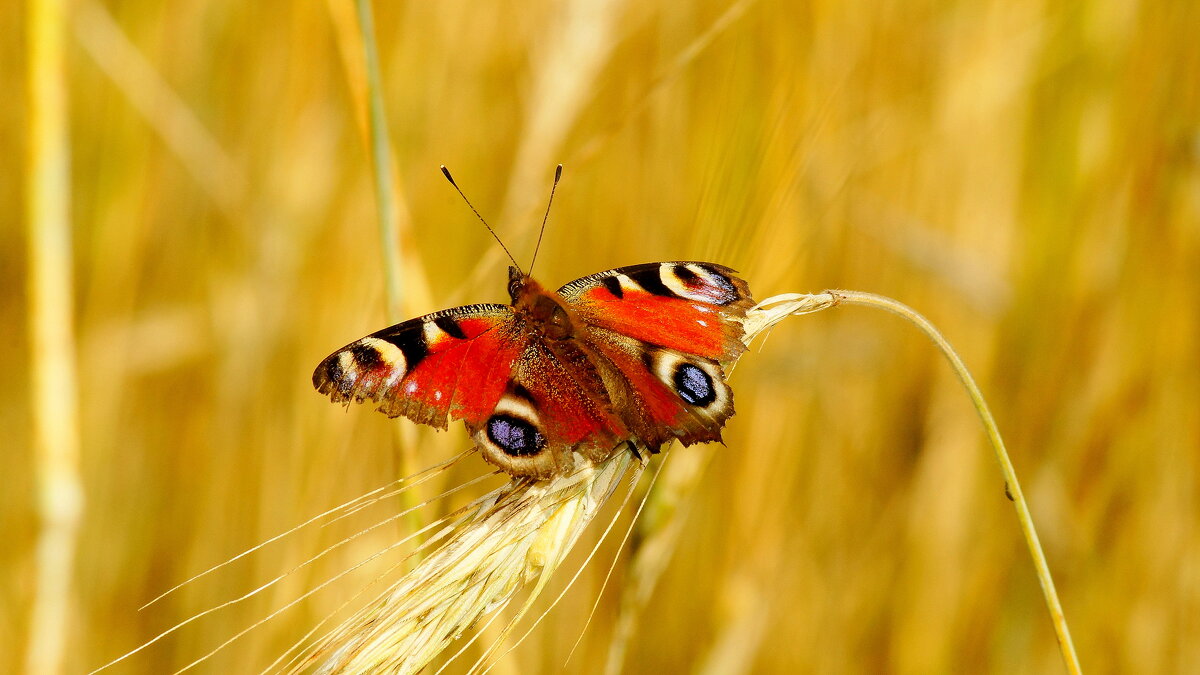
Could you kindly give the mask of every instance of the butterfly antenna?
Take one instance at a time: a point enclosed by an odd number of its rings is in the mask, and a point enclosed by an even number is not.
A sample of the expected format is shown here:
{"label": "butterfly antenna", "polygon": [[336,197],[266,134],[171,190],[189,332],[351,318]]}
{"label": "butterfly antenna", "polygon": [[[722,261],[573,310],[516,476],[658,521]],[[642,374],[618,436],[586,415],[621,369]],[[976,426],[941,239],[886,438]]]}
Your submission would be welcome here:
{"label": "butterfly antenna", "polygon": [[510,259],[515,267],[520,270],[519,265],[509,250],[491,227],[469,200],[455,181],[445,165],[441,165],[440,168],[445,177],[456,190],[488,231],[499,244]]}
{"label": "butterfly antenna", "polygon": [[556,189],[562,174],[563,164],[558,164],[556,168],[555,175],[548,203],[539,234],[529,271],[526,276],[531,275],[534,264],[535,264],[547,221],[549,212],[551,207]]}

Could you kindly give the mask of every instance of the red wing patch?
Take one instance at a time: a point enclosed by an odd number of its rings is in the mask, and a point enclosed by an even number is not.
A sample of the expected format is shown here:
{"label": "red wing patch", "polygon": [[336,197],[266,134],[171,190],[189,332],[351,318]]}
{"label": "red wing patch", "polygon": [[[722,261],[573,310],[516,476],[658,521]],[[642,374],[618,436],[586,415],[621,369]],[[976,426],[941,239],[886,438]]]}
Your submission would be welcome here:
{"label": "red wing patch", "polygon": [[676,426],[683,411],[676,394],[654,376],[641,359],[634,356],[614,343],[598,343],[601,351],[622,373],[640,400],[642,409],[647,413],[651,424],[668,428]]}
{"label": "red wing patch", "polygon": [[505,388],[514,361],[524,349],[526,339],[516,332],[511,308],[501,305],[472,305],[443,311],[401,323],[361,339],[333,353],[318,366],[313,376],[313,386],[336,402],[376,401],[380,411],[390,416],[402,416],[440,428],[447,427],[447,416],[478,423],[489,415]]}
{"label": "red wing patch", "polygon": [[733,275],[733,270],[716,264],[696,262],[666,262],[629,266],[585,277],[566,285],[559,291],[586,323],[604,328],[646,343],[728,362],[743,351],[741,319],[753,302],[745,282]]}
{"label": "red wing patch", "polygon": [[711,307],[696,302],[656,296],[650,293],[636,290],[626,291],[623,298],[615,298],[608,289],[601,287],[585,292],[580,301],[588,306],[588,322],[651,344],[665,346],[711,357],[719,357],[724,353],[726,341],[720,314]]}

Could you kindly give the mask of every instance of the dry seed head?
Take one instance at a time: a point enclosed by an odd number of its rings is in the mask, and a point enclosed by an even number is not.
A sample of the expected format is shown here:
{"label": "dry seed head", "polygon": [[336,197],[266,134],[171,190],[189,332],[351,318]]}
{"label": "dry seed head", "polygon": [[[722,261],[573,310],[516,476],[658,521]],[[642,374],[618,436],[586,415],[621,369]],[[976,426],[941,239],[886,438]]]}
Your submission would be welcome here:
{"label": "dry seed head", "polygon": [[417,672],[479,619],[506,606],[525,584],[537,582],[523,609],[509,623],[515,622],[560,564],[591,519],[611,495],[634,461],[630,453],[616,453],[612,458],[596,465],[581,460],[575,472],[550,480],[515,479],[477,501],[471,513],[441,533],[446,541],[379,599],[361,611],[310,650],[315,658],[326,656],[319,673]]}
{"label": "dry seed head", "polygon": [[840,303],[839,299],[832,291],[818,294],[796,294],[792,293],[773,296],[762,301],[748,311],[743,323],[745,333],[743,340],[748,344],[761,333],[788,317],[811,313],[834,307]]}

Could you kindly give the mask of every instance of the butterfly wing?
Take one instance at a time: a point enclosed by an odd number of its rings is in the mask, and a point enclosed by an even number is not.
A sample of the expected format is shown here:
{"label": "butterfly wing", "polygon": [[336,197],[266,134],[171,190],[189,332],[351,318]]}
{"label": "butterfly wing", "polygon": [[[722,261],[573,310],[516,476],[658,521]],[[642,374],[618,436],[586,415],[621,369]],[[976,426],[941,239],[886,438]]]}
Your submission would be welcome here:
{"label": "butterfly wing", "polygon": [[559,343],[532,337],[520,357],[515,361],[507,388],[497,403],[492,414],[480,423],[468,422],[467,426],[485,459],[511,474],[546,478],[566,472],[574,465],[576,452],[596,461],[611,456],[613,450],[630,435],[618,416],[614,415],[601,378],[583,349],[569,342]]}
{"label": "butterfly wing", "polygon": [[732,392],[725,381],[725,369],[744,351],[742,319],[754,303],[747,284],[729,268],[711,263],[676,261],[628,266],[591,275],[564,285],[559,291],[586,329],[586,341],[601,367],[613,405],[633,435],[653,449],[675,437],[685,444],[720,440],[723,424],[734,412]]}
{"label": "butterfly wing", "polygon": [[463,419],[485,459],[513,475],[549,477],[570,468],[576,451],[597,459],[606,456],[627,431],[609,411],[600,380],[583,352],[566,344],[551,348],[544,339],[532,333],[509,305],[483,304],[453,308],[407,321],[369,335],[334,352],[320,363],[312,376],[315,388],[338,403],[370,402],[390,417],[400,416],[445,429],[449,419]]}
{"label": "butterfly wing", "polygon": [[526,349],[528,337],[520,331],[511,306],[495,304],[480,304],[453,308],[400,323],[367,336],[336,351],[321,362],[313,374],[313,383],[318,391],[341,403],[372,401],[377,409],[391,417],[401,416],[442,429],[446,428],[448,417],[465,420],[469,424],[481,424],[490,415],[505,392],[514,363]]}

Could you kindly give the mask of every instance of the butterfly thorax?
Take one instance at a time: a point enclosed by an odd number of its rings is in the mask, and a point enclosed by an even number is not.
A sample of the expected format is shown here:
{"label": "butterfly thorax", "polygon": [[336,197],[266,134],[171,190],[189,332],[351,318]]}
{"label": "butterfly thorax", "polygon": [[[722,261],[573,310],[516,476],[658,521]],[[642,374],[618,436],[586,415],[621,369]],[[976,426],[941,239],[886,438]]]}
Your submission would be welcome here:
{"label": "butterfly thorax", "polygon": [[518,316],[525,320],[534,333],[548,340],[559,341],[574,338],[577,332],[577,323],[562,297],[514,268],[510,268],[509,292],[512,297],[514,309]]}

